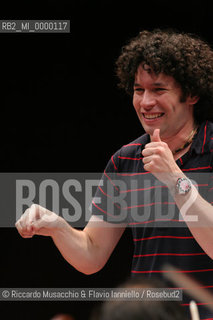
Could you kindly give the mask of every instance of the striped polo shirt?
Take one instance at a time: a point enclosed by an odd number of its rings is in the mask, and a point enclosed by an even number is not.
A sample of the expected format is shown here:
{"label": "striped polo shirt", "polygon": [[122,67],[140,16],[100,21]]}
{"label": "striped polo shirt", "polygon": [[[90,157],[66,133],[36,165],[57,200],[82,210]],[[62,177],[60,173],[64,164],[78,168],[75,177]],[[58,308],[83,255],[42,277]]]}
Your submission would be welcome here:
{"label": "striped polo shirt", "polygon": [[[145,134],[134,141],[124,146],[113,155],[107,165],[93,201],[92,213],[111,223],[126,223],[132,230],[134,245],[134,251],[132,261],[132,276],[145,275],[149,277],[156,276],[162,276],[168,270],[162,269],[166,263],[174,266],[179,269],[179,272],[185,273],[199,281],[201,287],[206,288],[213,292],[213,261],[202,249],[194,238],[183,219],[166,185],[159,181],[150,173],[144,170],[141,153],[146,144],[150,142],[149,134]],[[200,125],[189,151],[176,161],[181,170],[193,181],[202,197],[212,204],[213,198],[213,123],[207,121]],[[201,319],[213,319],[213,315],[202,302],[199,307]],[[183,305],[188,309],[189,298],[184,297]]]}

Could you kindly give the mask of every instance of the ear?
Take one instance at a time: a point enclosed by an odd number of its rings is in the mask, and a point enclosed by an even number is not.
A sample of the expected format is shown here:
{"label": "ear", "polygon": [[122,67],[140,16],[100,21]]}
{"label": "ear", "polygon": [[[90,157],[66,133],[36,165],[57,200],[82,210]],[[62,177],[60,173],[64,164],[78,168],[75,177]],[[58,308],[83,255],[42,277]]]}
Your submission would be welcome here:
{"label": "ear", "polygon": [[193,105],[197,103],[199,101],[199,97],[197,96],[191,96],[191,95],[187,97],[187,101],[189,105]]}

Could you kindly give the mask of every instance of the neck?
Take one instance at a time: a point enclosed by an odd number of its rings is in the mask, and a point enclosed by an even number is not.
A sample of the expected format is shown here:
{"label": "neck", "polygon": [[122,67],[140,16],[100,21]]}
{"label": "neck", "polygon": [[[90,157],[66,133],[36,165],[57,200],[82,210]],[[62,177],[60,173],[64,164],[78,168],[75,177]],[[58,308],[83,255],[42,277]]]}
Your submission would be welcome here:
{"label": "neck", "polygon": [[173,153],[174,155],[181,151],[185,149],[189,146],[190,146],[197,131],[197,126],[195,126],[192,130],[185,142],[184,144],[177,149],[173,150]]}
{"label": "neck", "polygon": [[166,142],[173,153],[174,154],[176,154],[186,149],[188,150],[190,146],[197,131],[197,126],[193,123],[191,124],[189,124],[187,128],[182,128],[171,137],[166,137],[164,138],[162,134],[162,138],[161,136],[162,141]]}
{"label": "neck", "polygon": [[189,146],[182,150],[174,154],[173,155],[175,161],[176,161],[181,157],[188,152],[191,146],[191,143]]}

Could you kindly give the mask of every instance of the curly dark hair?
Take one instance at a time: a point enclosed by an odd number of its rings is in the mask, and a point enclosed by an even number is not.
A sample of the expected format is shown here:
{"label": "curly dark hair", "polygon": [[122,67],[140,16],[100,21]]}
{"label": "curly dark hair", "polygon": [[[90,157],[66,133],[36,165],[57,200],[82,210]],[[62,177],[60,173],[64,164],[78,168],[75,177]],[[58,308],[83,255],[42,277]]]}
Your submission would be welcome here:
{"label": "curly dark hair", "polygon": [[194,118],[196,123],[199,124],[205,120],[213,121],[213,51],[207,43],[196,35],[170,30],[164,30],[156,29],[152,31],[142,31],[125,46],[122,48],[122,52],[116,62],[116,73],[120,80],[119,87],[125,89],[126,92],[131,95],[133,94],[133,87],[136,71],[141,63],[148,65],[152,69],[155,74],[163,73],[166,75],[172,76],[181,87],[183,95],[181,99],[183,102],[188,95],[194,96],[198,96],[199,100],[194,107]]}

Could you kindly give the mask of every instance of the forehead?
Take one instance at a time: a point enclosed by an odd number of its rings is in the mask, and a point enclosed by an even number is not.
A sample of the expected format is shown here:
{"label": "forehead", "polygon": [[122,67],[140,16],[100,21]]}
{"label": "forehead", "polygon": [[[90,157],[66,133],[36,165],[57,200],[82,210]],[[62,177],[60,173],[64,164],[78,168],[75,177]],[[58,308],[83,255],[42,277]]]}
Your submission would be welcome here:
{"label": "forehead", "polygon": [[164,73],[160,73],[157,75],[154,73],[150,67],[144,67],[141,65],[140,65],[137,70],[136,74],[135,75],[135,84],[133,85],[153,85],[158,86],[162,85],[170,87],[180,87],[176,81],[172,76],[165,75]]}

